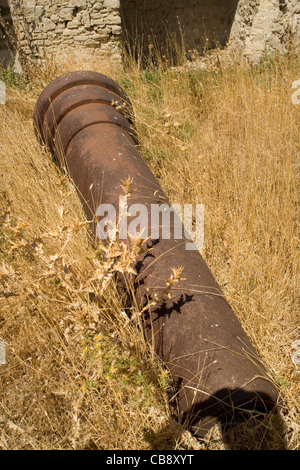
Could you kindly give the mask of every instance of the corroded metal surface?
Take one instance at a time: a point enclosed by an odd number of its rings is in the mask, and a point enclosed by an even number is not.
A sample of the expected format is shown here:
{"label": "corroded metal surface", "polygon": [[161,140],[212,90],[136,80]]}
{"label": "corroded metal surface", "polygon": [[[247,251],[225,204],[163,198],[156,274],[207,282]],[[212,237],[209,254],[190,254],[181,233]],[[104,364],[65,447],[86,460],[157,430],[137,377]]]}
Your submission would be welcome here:
{"label": "corroded metal surface", "polygon": [[[218,420],[226,420],[239,410],[251,410],[270,411],[276,408],[278,393],[258,355],[232,309],[224,297],[212,274],[198,251],[186,250],[185,241],[171,236],[169,240],[161,238],[145,242],[150,250],[138,258],[136,264],[137,275],[133,279],[136,297],[142,305],[146,305],[148,292],[159,294],[165,287],[164,281],[170,276],[172,267],[184,266],[183,278],[172,292],[172,296],[156,305],[144,315],[144,328],[147,339],[154,342],[155,350],[170,370],[177,392],[176,396],[181,419],[186,419],[192,431],[201,436]],[[34,114],[34,123],[39,139],[47,145],[58,163],[64,160],[81,198],[88,219],[93,221],[98,205],[106,203],[119,207],[119,197],[123,195],[122,182],[129,177],[133,180],[130,204],[137,203],[144,204],[150,210],[151,204],[168,203],[168,199],[137,149],[137,138],[132,125],[132,107],[128,98],[120,86],[104,75],[86,71],[67,74],[60,77],[45,88],[37,101]]]}

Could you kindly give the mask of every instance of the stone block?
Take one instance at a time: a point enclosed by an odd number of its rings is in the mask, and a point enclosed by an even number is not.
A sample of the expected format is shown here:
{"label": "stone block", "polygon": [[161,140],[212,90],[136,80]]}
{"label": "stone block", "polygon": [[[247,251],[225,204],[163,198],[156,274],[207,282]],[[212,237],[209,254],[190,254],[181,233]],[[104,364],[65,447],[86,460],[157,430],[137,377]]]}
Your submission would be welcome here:
{"label": "stone block", "polygon": [[43,6],[36,6],[35,11],[35,13],[37,17],[41,17],[43,14],[44,16],[45,10]]}
{"label": "stone block", "polygon": [[31,21],[36,18],[36,13],[35,6],[26,6],[28,5],[24,6],[24,15],[28,21]]}
{"label": "stone block", "polygon": [[117,35],[121,35],[122,33],[122,27],[119,25],[112,25],[111,29],[112,33],[112,34]]}
{"label": "stone block", "polygon": [[70,0],[69,3],[70,6],[79,8],[81,7],[85,7],[87,3],[87,1],[85,0]]}
{"label": "stone block", "polygon": [[70,22],[69,20],[67,27],[70,29],[75,29],[79,28],[82,24],[82,17],[81,13],[78,13]]}
{"label": "stone block", "polygon": [[54,23],[58,23],[59,19],[59,16],[57,14],[53,14],[50,16],[50,20],[54,22]]}
{"label": "stone block", "polygon": [[109,10],[119,9],[120,7],[120,0],[104,0],[104,7],[105,7]]}
{"label": "stone block", "polygon": [[79,42],[84,42],[88,40],[89,38],[89,36],[84,34],[82,35],[80,35],[74,36],[74,41]]}
{"label": "stone block", "polygon": [[83,13],[82,11],[81,18],[82,24],[83,24],[85,28],[89,28],[91,25],[91,20],[90,13],[88,11],[84,11]]}
{"label": "stone block", "polygon": [[56,24],[50,19],[44,16],[42,24],[43,30],[44,31],[51,31],[56,29]]}
{"label": "stone block", "polygon": [[71,21],[73,18],[73,13],[74,9],[70,7],[64,7],[60,9],[59,14],[60,18],[65,21]]}
{"label": "stone block", "polygon": [[97,11],[95,12],[99,11],[98,12],[102,10],[103,10],[104,7],[103,2],[104,1],[96,1],[93,6],[92,9],[92,11]]}
{"label": "stone block", "polygon": [[104,18],[100,18],[98,19],[92,18],[91,20],[91,24],[96,26],[100,25],[104,25],[105,23],[103,19]]}
{"label": "stone block", "polygon": [[115,14],[109,14],[106,20],[107,25],[108,24],[112,24],[116,25],[117,24],[121,24],[122,20],[121,22],[121,17],[119,15]]}
{"label": "stone block", "polygon": [[76,29],[72,29],[66,28],[63,31],[63,36],[73,36],[77,34],[77,30]]}

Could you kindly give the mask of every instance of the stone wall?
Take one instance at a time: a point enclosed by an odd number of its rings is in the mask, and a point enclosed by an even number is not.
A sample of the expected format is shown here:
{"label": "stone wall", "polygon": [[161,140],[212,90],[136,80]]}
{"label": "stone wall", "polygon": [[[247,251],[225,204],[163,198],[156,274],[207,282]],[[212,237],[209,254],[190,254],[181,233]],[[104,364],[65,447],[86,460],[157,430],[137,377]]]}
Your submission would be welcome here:
{"label": "stone wall", "polygon": [[286,52],[291,42],[299,47],[300,43],[300,0],[256,0],[252,1],[244,0],[239,0],[235,18],[230,36],[230,42],[235,46],[239,48],[244,55],[253,61],[258,60],[265,51],[273,51]]}
{"label": "stone wall", "polygon": [[[290,38],[299,45],[300,41],[300,0],[124,0],[0,0],[4,17],[13,23],[19,45],[24,53],[39,58],[46,54],[70,49],[77,52],[82,51],[86,54],[90,51],[122,62],[122,41],[129,39],[131,46],[142,42],[146,50],[154,37],[162,52],[166,49],[167,38],[183,42],[187,51],[195,49],[201,52],[218,46],[225,47],[228,43],[253,60],[257,60],[265,50],[286,52]],[[0,31],[0,57],[6,61],[10,58],[8,51],[10,44]]]}
{"label": "stone wall", "polygon": [[119,61],[121,57],[120,38],[121,32],[121,21],[119,13],[119,0],[72,0],[66,1],[52,0],[24,0],[17,2],[10,0],[13,21],[19,25],[19,36],[20,44],[26,53],[42,58],[46,52],[52,53],[57,50],[61,50],[71,48],[76,51],[92,49],[99,51],[103,55],[107,54]]}

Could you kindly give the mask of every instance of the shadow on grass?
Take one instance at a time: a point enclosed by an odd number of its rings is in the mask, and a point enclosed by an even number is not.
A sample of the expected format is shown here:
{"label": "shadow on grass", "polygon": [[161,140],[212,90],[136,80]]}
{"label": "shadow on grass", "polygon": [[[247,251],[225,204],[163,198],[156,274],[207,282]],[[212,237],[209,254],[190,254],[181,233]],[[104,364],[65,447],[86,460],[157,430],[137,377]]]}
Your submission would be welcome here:
{"label": "shadow on grass", "polygon": [[[205,432],[201,433],[201,437],[194,435],[196,439],[195,448],[199,445],[199,450],[221,450],[288,450],[288,446],[285,438],[285,424],[279,411],[264,413],[257,410],[228,413],[223,417],[214,420],[215,424]],[[182,424],[174,418],[163,427],[156,433],[150,431],[152,430],[145,431],[145,438],[151,445],[151,450],[191,450],[191,439],[186,439],[186,432],[190,430],[190,438],[194,437],[190,424],[187,418],[182,420]]]}

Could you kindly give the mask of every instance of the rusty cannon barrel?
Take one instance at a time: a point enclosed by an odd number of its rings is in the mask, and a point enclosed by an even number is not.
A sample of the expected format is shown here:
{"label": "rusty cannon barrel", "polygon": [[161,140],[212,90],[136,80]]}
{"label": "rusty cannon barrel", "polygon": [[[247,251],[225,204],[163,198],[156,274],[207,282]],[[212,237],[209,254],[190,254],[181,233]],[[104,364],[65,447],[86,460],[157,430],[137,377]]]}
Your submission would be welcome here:
{"label": "rusty cannon barrel", "polygon": [[[257,353],[198,250],[186,249],[189,240],[182,226],[184,237],[178,236],[178,222],[172,217],[169,236],[149,236],[144,242],[147,250],[136,259],[136,273],[133,280],[136,296],[144,307],[151,296],[161,299],[144,312],[143,322],[145,335],[170,372],[176,392],[176,402],[180,417],[195,435],[203,436],[217,420],[226,421],[236,413],[250,411],[277,412],[278,392]],[[104,75],[88,71],[78,71],[61,76],[48,85],[37,100],[34,112],[34,125],[39,138],[51,151],[56,162],[65,164],[77,188],[88,220],[99,220],[104,214],[99,208],[113,207],[120,214],[120,198],[124,197],[122,182],[131,178],[130,205],[128,213],[131,222],[141,206],[146,208],[148,216],[139,220],[146,232],[156,224],[152,233],[161,228],[161,222],[153,221],[149,215],[154,207],[168,207],[168,199],[138,151],[138,143],[133,124],[132,106],[128,97],[118,84]],[[172,293],[171,297],[159,298],[165,287],[165,281],[172,273],[172,268],[183,266],[182,276]],[[92,225],[96,235],[99,222]],[[124,242],[128,242],[123,232]]]}

